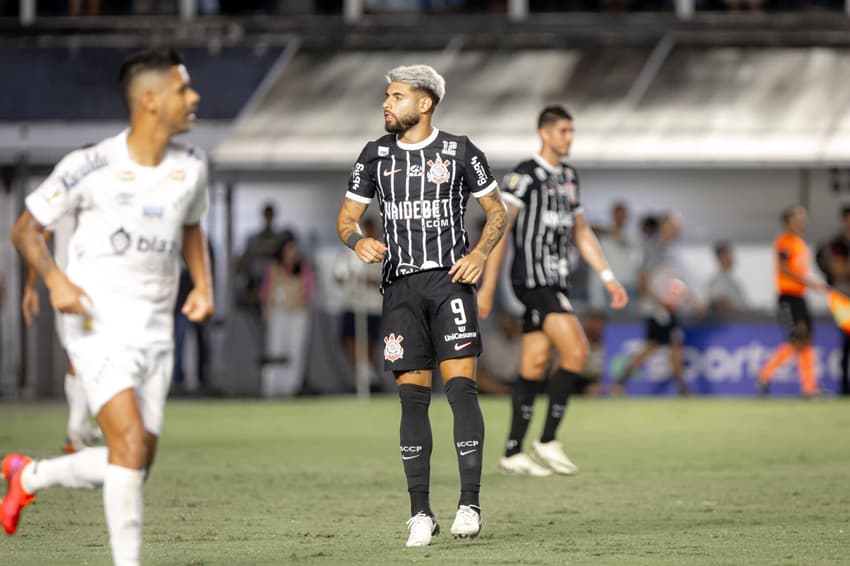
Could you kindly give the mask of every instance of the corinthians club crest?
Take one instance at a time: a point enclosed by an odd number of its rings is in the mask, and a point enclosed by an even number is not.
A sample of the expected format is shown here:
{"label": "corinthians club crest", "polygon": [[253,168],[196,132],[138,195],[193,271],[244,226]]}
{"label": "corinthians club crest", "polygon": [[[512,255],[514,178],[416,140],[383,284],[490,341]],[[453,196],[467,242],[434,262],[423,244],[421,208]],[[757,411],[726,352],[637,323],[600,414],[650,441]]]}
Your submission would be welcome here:
{"label": "corinthians club crest", "polygon": [[400,333],[397,337],[393,332],[383,339],[385,343],[384,354],[385,359],[390,362],[394,362],[402,358],[404,354],[404,350],[400,343],[405,339]]}
{"label": "corinthians club crest", "polygon": [[442,160],[438,152],[435,160],[429,160],[427,163],[430,167],[427,173],[427,180],[438,185],[448,182],[450,178],[450,173],[448,167],[450,160]]}

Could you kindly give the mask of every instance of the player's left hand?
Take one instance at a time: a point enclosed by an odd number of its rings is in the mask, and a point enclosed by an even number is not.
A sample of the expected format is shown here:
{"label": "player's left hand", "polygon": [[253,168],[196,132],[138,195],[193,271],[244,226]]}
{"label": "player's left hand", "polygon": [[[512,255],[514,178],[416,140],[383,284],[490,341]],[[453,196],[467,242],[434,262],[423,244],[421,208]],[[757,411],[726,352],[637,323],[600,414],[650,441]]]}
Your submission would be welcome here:
{"label": "player's left hand", "polygon": [[483,274],[483,270],[486,259],[486,255],[474,249],[473,251],[459,260],[450,268],[449,273],[452,277],[452,283],[458,282],[472,285],[476,284]]}
{"label": "player's left hand", "polygon": [[214,315],[214,302],[211,290],[203,289],[195,287],[189,294],[186,301],[182,307],[181,311],[190,321],[200,323]]}
{"label": "player's left hand", "polygon": [[628,305],[629,299],[628,295],[624,287],[616,280],[609,280],[605,285],[606,290],[611,298],[611,302],[610,304],[613,309],[621,309]]}
{"label": "player's left hand", "polygon": [[27,285],[24,289],[21,307],[24,320],[27,326],[31,326],[34,318],[40,314],[40,302],[38,294],[34,287]]}

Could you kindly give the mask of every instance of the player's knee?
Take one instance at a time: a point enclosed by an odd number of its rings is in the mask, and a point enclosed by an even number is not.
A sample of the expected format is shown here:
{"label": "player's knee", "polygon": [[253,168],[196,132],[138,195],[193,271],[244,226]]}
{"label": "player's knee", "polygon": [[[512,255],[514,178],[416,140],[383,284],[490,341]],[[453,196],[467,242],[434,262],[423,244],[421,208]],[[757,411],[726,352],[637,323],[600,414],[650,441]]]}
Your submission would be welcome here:
{"label": "player's knee", "polygon": [[522,361],[520,369],[520,373],[523,378],[534,381],[538,380],[542,380],[545,375],[548,360],[547,356],[529,356]]}
{"label": "player's knee", "polygon": [[583,344],[578,344],[566,351],[559,352],[562,361],[562,365],[573,371],[580,371],[585,366],[589,353],[589,346],[584,342]]}
{"label": "player's knee", "polygon": [[141,426],[128,426],[109,444],[110,456],[110,462],[133,469],[142,469],[147,468],[149,464],[149,459],[153,457],[149,452],[145,439],[144,431]]}

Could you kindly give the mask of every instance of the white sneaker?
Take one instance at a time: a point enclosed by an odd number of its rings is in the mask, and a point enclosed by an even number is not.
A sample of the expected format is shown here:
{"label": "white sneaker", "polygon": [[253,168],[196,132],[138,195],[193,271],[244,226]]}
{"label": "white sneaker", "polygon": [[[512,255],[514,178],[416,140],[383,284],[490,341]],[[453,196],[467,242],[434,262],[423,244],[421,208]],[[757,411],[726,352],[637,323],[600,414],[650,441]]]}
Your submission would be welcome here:
{"label": "white sneaker", "polygon": [[531,457],[524,453],[518,453],[512,456],[500,458],[499,466],[502,471],[509,474],[526,475],[537,477],[543,477],[553,475],[551,470],[536,463]]}
{"label": "white sneaker", "polygon": [[407,521],[407,525],[409,532],[409,537],[406,543],[406,547],[421,547],[430,545],[433,536],[439,535],[439,524],[436,518],[428,515],[423,512],[419,512]]}
{"label": "white sneaker", "polygon": [[574,475],[579,469],[569,459],[564,452],[560,442],[553,440],[553,441],[542,443],[538,441],[533,441],[533,450],[535,455],[552,470],[556,473],[564,475]]}
{"label": "white sneaker", "polygon": [[481,520],[480,513],[474,507],[465,505],[460,505],[450,531],[453,536],[457,538],[474,538],[478,536],[481,528]]}

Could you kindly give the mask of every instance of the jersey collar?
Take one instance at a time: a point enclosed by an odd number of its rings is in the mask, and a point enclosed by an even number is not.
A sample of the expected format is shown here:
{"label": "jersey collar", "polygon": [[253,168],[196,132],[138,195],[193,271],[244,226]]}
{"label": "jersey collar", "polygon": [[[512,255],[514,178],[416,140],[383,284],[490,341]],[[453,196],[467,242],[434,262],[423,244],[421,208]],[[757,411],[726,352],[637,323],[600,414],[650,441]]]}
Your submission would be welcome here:
{"label": "jersey collar", "polygon": [[563,166],[555,166],[551,164],[547,161],[538,153],[533,155],[533,158],[537,164],[550,173],[555,174],[563,173]]}
{"label": "jersey collar", "polygon": [[437,128],[432,128],[432,133],[424,140],[415,144],[410,144],[404,143],[400,141],[397,134],[395,139],[397,146],[401,149],[406,151],[423,149],[429,145],[438,137],[439,131]]}
{"label": "jersey collar", "polygon": [[115,137],[117,155],[131,167],[141,171],[154,171],[169,159],[169,154],[168,147],[162,161],[158,166],[148,166],[139,164],[131,157],[127,143],[130,128],[126,128]]}

